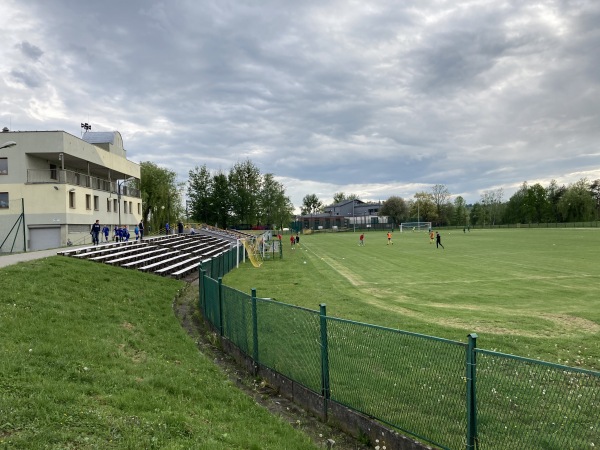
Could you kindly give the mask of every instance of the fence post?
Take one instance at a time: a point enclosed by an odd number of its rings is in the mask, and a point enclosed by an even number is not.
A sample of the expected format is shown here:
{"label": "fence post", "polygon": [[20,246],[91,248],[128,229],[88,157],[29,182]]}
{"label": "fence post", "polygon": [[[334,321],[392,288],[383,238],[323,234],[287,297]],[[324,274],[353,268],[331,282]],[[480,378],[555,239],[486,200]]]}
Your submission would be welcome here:
{"label": "fence post", "polygon": [[320,323],[321,345],[321,361],[322,383],[323,411],[324,419],[327,420],[328,400],[330,397],[330,388],[328,350],[327,318],[326,315],[326,304],[320,304]]}
{"label": "fence post", "polygon": [[205,282],[206,270],[200,268],[199,287],[199,306],[202,312],[204,317],[206,318],[205,294]]}
{"label": "fence post", "polygon": [[255,372],[257,372],[259,359],[258,336],[258,331],[257,308],[256,288],[251,288],[252,313],[252,317],[253,339],[253,356],[254,362]]}
{"label": "fence post", "polygon": [[472,333],[468,335],[468,342],[466,358],[466,380],[467,384],[466,388],[467,412],[467,432],[466,449],[470,450],[474,449],[477,442],[477,421],[476,398],[476,347],[477,333]]}
{"label": "fence post", "polygon": [[218,309],[219,327],[218,325],[220,336],[223,336],[224,332],[223,325],[223,299],[222,288],[223,286],[222,281],[222,277],[218,277]]}
{"label": "fence post", "polygon": [[24,198],[21,198],[22,214],[22,221],[23,241],[23,251],[26,252],[27,252],[26,240],[26,236],[25,232],[26,228],[25,223],[25,217],[24,202]]}

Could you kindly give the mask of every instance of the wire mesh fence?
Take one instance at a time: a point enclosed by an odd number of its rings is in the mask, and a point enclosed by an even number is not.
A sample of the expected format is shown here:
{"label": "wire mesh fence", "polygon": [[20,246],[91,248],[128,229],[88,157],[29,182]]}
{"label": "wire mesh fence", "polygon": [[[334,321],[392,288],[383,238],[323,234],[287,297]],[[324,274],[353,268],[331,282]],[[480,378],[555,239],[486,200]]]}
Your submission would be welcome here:
{"label": "wire mesh fence", "polygon": [[478,434],[480,442],[493,442],[495,448],[585,449],[600,445],[600,377],[598,373],[484,350],[477,348],[477,364]]}
{"label": "wire mesh fence", "polygon": [[320,325],[319,312],[284,304],[268,299],[257,299],[257,307],[258,357],[258,363],[276,371],[318,393],[322,392]]}
{"label": "wire mesh fence", "polygon": [[436,445],[452,448],[464,448],[466,421],[465,344],[461,343],[328,317],[327,321],[330,388],[332,400],[377,419]]}
{"label": "wire mesh fence", "polygon": [[[324,304],[319,311],[298,307],[244,293],[223,285],[203,271],[200,286],[200,304],[205,316],[221,334],[257,363],[281,374],[322,396],[436,446],[447,449],[475,448],[582,449],[600,445],[600,373],[475,348],[476,335],[470,335],[468,344],[326,316]],[[223,255],[224,261],[216,262],[211,271],[222,275],[233,267],[231,255]]]}

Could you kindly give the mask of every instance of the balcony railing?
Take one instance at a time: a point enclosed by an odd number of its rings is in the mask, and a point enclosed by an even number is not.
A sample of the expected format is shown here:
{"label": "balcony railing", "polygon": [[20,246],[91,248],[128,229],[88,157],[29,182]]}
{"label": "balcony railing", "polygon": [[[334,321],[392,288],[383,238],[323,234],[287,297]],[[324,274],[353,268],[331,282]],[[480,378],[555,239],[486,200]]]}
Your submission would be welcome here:
{"label": "balcony railing", "polygon": [[[114,193],[117,193],[118,186],[116,181],[112,181],[67,170],[55,169],[28,169],[27,174],[27,184],[43,184],[47,183],[58,184],[66,184]],[[121,195],[140,198],[140,190],[124,185],[120,185]]]}

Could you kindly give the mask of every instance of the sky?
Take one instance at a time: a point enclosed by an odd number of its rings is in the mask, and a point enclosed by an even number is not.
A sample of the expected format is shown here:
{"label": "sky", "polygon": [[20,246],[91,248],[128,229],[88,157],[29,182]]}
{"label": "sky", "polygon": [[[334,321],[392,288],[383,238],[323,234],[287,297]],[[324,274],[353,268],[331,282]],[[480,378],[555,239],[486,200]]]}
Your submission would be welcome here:
{"label": "sky", "polygon": [[187,182],[189,171],[205,164],[210,170],[228,173],[234,164],[249,159],[264,174],[273,172],[298,210],[305,195],[315,193],[324,204],[330,204],[335,193],[357,194],[364,201],[383,201],[392,195],[411,199],[417,191],[430,191],[435,184],[445,185],[453,199],[460,194],[469,204],[479,201],[484,192],[502,190],[505,202],[524,182],[546,186],[554,179],[560,184],[600,178],[600,2],[596,0],[402,0],[357,1],[133,0],[0,0],[2,27],[0,51],[0,126],[16,131],[61,130],[81,137],[81,122],[89,123],[94,131],[120,131],[130,161],[149,161],[175,172],[180,182]]}

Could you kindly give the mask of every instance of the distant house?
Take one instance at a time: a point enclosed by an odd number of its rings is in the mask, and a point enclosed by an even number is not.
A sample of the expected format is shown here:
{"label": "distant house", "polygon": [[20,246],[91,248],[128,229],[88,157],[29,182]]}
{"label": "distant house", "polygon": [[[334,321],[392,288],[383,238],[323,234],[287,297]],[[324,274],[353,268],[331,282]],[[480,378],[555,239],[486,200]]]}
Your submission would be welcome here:
{"label": "distant house", "polygon": [[5,128],[0,135],[0,147],[4,141],[11,145],[0,149],[0,245],[0,251],[34,250],[64,246],[68,240],[74,243],[91,243],[89,232],[91,224],[97,219],[111,229],[118,224],[133,226],[140,222],[142,209],[140,191],[127,187],[127,181],[140,180],[140,164],[127,160],[122,138],[119,132],[86,132],[81,139],[63,131],[28,131],[10,132]]}
{"label": "distant house", "polygon": [[381,202],[366,202],[356,199],[352,200],[345,200],[339,203],[333,204],[325,207],[322,213],[303,215],[297,218],[302,221],[302,228],[307,229],[330,229],[335,228],[339,229],[348,228],[384,228],[388,227],[388,217],[378,217],[379,210],[381,207]]}

